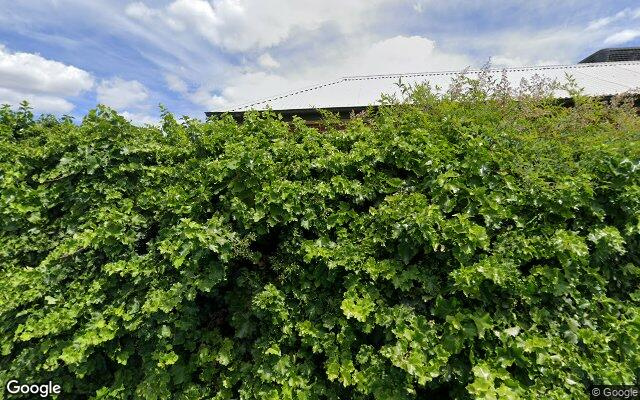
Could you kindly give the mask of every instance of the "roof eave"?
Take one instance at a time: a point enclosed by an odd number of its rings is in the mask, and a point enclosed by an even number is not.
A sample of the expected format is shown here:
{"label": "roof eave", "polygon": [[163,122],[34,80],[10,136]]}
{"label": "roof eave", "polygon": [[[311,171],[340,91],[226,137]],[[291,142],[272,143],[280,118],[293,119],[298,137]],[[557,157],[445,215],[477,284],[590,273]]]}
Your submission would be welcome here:
{"label": "roof eave", "polygon": [[[282,115],[284,121],[292,121],[295,116],[299,117],[307,121],[318,121],[323,118],[322,111],[328,111],[338,115],[339,117],[344,119],[349,118],[352,113],[356,114],[371,109],[375,110],[379,107],[375,105],[369,106],[356,106],[342,107],[310,108],[293,109],[273,110],[276,113]],[[243,121],[245,113],[252,111],[268,111],[264,109],[262,110],[227,111],[219,111],[205,112],[206,117],[229,115],[233,117],[237,121]]]}

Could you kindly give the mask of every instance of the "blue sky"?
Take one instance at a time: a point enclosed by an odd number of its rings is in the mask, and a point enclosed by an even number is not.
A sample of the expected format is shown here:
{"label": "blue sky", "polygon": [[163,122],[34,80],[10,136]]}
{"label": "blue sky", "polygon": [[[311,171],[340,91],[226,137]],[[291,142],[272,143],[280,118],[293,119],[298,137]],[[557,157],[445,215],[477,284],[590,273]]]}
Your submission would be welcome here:
{"label": "blue sky", "polygon": [[452,70],[479,66],[490,60],[497,67],[574,63],[599,48],[640,45],[640,7],[636,1],[540,0],[536,1],[458,0],[325,0],[321,2],[294,0],[174,0],[161,1],[97,0],[30,0],[12,1],[0,0],[0,103],[16,104],[23,99],[29,100],[38,113],[70,114],[79,118],[98,103],[107,104],[135,122],[141,123],[157,121],[159,102],[177,114],[202,118],[204,111],[224,109],[234,105],[349,75]]}

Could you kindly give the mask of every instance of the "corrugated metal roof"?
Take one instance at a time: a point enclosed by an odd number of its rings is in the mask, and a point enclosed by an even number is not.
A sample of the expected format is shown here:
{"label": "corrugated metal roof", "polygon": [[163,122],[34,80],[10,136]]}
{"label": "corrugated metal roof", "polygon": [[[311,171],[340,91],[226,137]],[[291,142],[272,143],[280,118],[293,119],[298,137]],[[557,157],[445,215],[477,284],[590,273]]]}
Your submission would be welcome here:
{"label": "corrugated metal roof", "polygon": [[[444,91],[448,89],[453,79],[461,73],[460,71],[448,71],[444,72],[433,72],[343,77],[337,80],[268,98],[239,105],[216,112],[241,112],[251,110],[263,110],[269,108],[276,110],[316,109],[359,107],[379,104],[381,94],[400,95],[400,89],[397,85],[399,78],[405,84],[415,84],[428,82],[432,88],[437,87]],[[578,86],[584,88],[584,94],[594,96],[614,95],[640,87],[640,61],[633,62],[614,62],[550,66],[492,69],[488,71],[495,79],[500,79],[503,70],[512,87],[518,87],[523,79],[531,81],[536,75],[540,78],[565,82],[567,74],[573,77]],[[477,77],[481,70],[469,70],[464,74],[471,78]],[[557,93],[557,97],[564,97],[567,93]]]}

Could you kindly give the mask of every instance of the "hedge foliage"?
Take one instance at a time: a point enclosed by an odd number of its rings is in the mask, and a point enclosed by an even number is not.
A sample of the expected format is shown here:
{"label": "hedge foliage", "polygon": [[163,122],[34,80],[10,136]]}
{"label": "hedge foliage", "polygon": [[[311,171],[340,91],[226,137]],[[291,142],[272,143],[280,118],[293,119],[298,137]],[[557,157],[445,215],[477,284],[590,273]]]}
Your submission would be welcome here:
{"label": "hedge foliage", "polygon": [[423,86],[409,90],[406,99],[342,122],[328,114],[319,130],[299,120],[287,124],[273,113],[249,113],[240,125],[227,116],[202,122],[165,113],[159,126],[134,127],[111,109],[99,106],[78,122],[50,117],[35,119],[27,107],[0,110],[0,381],[43,382],[62,384],[62,398],[223,399],[378,399],[475,398],[587,399],[590,384],[637,384],[640,377],[640,119],[628,105],[605,104],[576,95],[570,108],[542,96],[499,97],[469,82],[458,92],[439,97]]}

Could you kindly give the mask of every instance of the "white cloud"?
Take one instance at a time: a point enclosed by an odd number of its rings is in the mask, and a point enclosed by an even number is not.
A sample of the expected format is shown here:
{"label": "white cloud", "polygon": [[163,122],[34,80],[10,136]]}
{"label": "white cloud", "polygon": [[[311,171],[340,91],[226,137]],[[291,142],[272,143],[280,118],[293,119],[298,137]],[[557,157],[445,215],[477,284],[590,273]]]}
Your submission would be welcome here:
{"label": "white cloud", "polygon": [[89,73],[73,66],[66,65],[60,62],[49,60],[37,54],[18,52],[13,53],[7,50],[4,46],[0,45],[0,87],[8,88],[26,92],[53,94],[63,96],[73,96],[91,88],[93,84],[93,79]]}
{"label": "white cloud", "polygon": [[126,81],[118,77],[101,81],[96,90],[98,102],[106,105],[120,111],[130,108],[141,108],[145,107],[145,103],[149,96],[147,88],[137,80]]}
{"label": "white cloud", "polygon": [[125,11],[128,16],[147,24],[165,23],[167,27],[179,32],[187,30],[196,32],[211,43],[230,51],[238,52],[271,47],[282,43],[296,31],[314,31],[325,25],[332,25],[344,33],[353,32],[370,22],[371,12],[377,10],[379,6],[392,0],[355,0],[351,1],[329,0],[314,2],[293,2],[285,0],[176,0],[163,8],[150,8],[139,2],[130,4]]}
{"label": "white cloud", "polygon": [[605,44],[614,45],[622,44],[630,41],[636,38],[640,37],[640,30],[634,29],[626,29],[611,35],[607,37],[604,41]]}
{"label": "white cloud", "polygon": [[204,106],[207,110],[211,109],[215,109],[225,104],[223,97],[213,95],[202,86],[194,91],[190,91],[188,85],[184,80],[173,74],[166,74],[165,79],[170,90],[181,95],[192,103]]}
{"label": "white cloud", "polygon": [[280,67],[280,63],[273,58],[269,53],[264,53],[259,57],[257,61],[260,66],[264,68],[271,69]]}
{"label": "white cloud", "polygon": [[[136,125],[156,124],[160,121],[157,115],[152,115],[147,111],[151,108],[148,101],[150,97],[149,91],[143,84],[136,80],[125,80],[118,77],[102,80],[96,89],[97,98],[98,102],[106,105],[118,111],[124,117]],[[169,75],[166,80],[169,82]],[[178,82],[173,83],[178,84]]]}
{"label": "white cloud", "polygon": [[8,104],[14,106],[25,100],[29,102],[30,106],[37,112],[48,113],[68,113],[74,108],[73,104],[63,98],[54,96],[29,93],[19,92],[9,89],[0,87],[0,104]]}
{"label": "white cloud", "polygon": [[568,27],[539,30],[524,30],[508,31],[468,38],[469,45],[480,51],[490,54],[492,65],[506,67],[569,64],[575,63],[583,54],[585,47],[592,46],[602,40],[602,34],[596,31],[590,31],[578,26],[570,26]]}
{"label": "white cloud", "polygon": [[125,13],[131,17],[143,20],[149,20],[152,18],[160,15],[160,13],[156,10],[151,9],[144,4],[140,2],[136,2],[128,5],[125,10]]}
{"label": "white cloud", "polygon": [[170,89],[175,92],[185,94],[188,90],[188,88],[186,82],[185,82],[177,76],[173,74],[167,74],[165,77],[165,81],[166,81],[169,88]]}
{"label": "white cloud", "polygon": [[632,9],[627,8],[616,13],[612,15],[604,17],[591,21],[587,27],[587,30],[599,30],[608,26],[613,22],[617,22],[622,20],[635,19],[640,18],[640,8]]}
{"label": "white cloud", "polygon": [[[196,92],[186,94],[190,101],[196,104],[203,106],[208,110],[214,110],[219,108],[228,104],[228,102],[225,97],[211,94],[205,87],[202,87],[195,91]],[[235,88],[231,87],[224,90],[229,90],[233,92]]]}
{"label": "white cloud", "polygon": [[123,117],[131,122],[136,125],[147,125],[145,124],[157,125],[159,122],[159,118],[143,113],[138,113],[125,111],[120,113]]}
{"label": "white cloud", "polygon": [[398,36],[378,41],[363,49],[352,54],[344,54],[347,58],[343,65],[338,64],[336,70],[341,71],[341,75],[383,74],[388,73],[417,72],[451,70],[462,69],[470,64],[470,59],[463,55],[437,49],[435,41],[419,36]]}
{"label": "white cloud", "polygon": [[601,18],[591,21],[587,27],[587,30],[598,30],[607,26],[613,22],[623,19],[629,16],[631,10],[625,9],[613,15]]}
{"label": "white cloud", "polygon": [[64,97],[76,96],[89,89],[93,86],[93,78],[89,73],[81,69],[55,61],[47,59],[37,54],[21,52],[12,52],[0,44],[0,103],[15,105],[23,100],[27,100],[33,105],[37,112],[43,112],[62,113],[72,111],[73,105]]}

